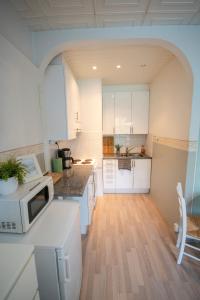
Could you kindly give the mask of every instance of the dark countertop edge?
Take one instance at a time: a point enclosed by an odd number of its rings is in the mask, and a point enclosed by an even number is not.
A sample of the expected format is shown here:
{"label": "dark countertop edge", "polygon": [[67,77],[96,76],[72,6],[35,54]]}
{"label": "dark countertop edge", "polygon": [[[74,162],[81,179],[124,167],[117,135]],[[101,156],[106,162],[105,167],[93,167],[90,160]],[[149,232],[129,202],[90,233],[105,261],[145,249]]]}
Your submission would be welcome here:
{"label": "dark countertop edge", "polygon": [[54,198],[63,197],[70,198],[68,197],[73,198],[78,198],[83,196],[85,189],[84,187],[83,193],[71,194],[63,192],[59,192],[58,194],[58,192],[54,194]]}
{"label": "dark countertop edge", "polygon": [[133,154],[133,156],[122,156],[114,154],[104,154],[103,157],[103,159],[152,159],[152,157],[148,155],[141,156],[137,156],[135,158]]}

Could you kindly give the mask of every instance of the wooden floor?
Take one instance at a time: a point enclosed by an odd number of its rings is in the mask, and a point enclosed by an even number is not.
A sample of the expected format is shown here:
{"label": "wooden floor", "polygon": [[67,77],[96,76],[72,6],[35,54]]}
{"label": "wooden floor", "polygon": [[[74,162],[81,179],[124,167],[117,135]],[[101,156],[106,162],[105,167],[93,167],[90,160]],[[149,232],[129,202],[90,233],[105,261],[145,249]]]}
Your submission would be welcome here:
{"label": "wooden floor", "polygon": [[91,227],[87,238],[83,241],[84,253],[83,262],[84,264],[82,286],[80,300],[119,300],[139,299],[150,300],[174,300],[195,300],[200,299],[200,264],[185,257],[182,266],[177,266],[176,261],[177,250],[175,246],[175,239],[150,198],[144,195],[107,195],[98,199],[93,218],[93,223]]}

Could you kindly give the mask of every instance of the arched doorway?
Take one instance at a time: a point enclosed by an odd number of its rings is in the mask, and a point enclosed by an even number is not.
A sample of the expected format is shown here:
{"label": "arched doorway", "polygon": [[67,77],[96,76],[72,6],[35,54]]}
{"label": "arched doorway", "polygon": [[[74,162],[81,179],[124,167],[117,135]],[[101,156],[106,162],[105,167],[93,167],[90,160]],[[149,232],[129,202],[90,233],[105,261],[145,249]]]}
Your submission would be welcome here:
{"label": "arched doorway", "polygon": [[[185,143],[184,147],[182,141],[173,141],[176,139],[172,139],[166,144],[166,138],[170,138],[165,136],[160,139],[156,141],[156,138],[154,141],[155,144],[165,144],[165,146],[170,147],[169,143],[173,143],[173,148],[177,149],[177,144],[179,144],[178,149],[182,151],[183,150],[187,152],[186,155],[184,168],[182,168],[184,175],[185,190],[188,191],[188,197],[192,196],[192,188],[193,184],[191,181],[191,174],[194,180],[194,164],[196,159],[194,157],[197,153],[194,151],[190,153],[189,128],[188,129],[188,139],[183,142]],[[153,45],[160,46],[170,51],[176,57],[183,69],[188,75],[191,79],[191,83],[193,80],[193,76],[192,69],[188,60],[183,52],[175,45],[168,41],[159,39],[135,39],[132,43],[136,45],[144,44],[147,45]],[[109,45],[111,42],[105,41],[99,41],[97,42],[91,41],[87,42],[81,42],[67,43],[63,43],[51,49],[42,62],[40,66],[41,73],[43,73],[46,67],[51,60],[57,55],[65,51],[66,51],[72,47],[77,49],[78,48],[87,45],[87,47],[93,46],[95,45],[97,47],[103,43]],[[168,190],[173,189],[171,196],[167,195],[165,198],[172,197],[174,202],[176,197],[175,192],[175,186],[177,178],[169,185]],[[116,46],[121,40],[115,40],[111,43]],[[160,191],[155,197],[161,198]],[[122,42],[125,44],[131,40],[127,40]],[[166,171],[160,170],[158,171],[163,173]],[[192,93],[191,95],[191,104],[192,102]],[[157,172],[155,169],[153,173]],[[170,205],[174,205],[171,202]],[[167,192],[166,185],[165,187]],[[183,147],[184,149],[180,148]]]}

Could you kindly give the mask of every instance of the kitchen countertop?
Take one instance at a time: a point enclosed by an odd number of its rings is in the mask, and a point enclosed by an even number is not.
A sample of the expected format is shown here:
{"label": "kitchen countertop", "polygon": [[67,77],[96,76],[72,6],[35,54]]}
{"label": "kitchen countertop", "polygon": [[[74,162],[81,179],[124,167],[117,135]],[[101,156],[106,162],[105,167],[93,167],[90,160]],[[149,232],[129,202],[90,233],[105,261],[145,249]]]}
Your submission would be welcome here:
{"label": "kitchen countertop", "polygon": [[83,194],[88,180],[90,175],[91,175],[93,168],[93,166],[89,165],[73,165],[71,169],[67,169],[63,171],[63,175],[61,179],[54,185],[54,193],[55,197],[61,196],[66,197],[70,196],[77,197],[81,197]]}
{"label": "kitchen countertop", "polygon": [[129,156],[125,156],[125,153],[123,157],[123,155],[118,155],[115,153],[112,154],[103,154],[103,159],[151,159],[153,158],[149,156],[145,154],[146,155],[141,155],[141,156],[137,153],[133,154],[135,153],[131,154],[130,152]]}

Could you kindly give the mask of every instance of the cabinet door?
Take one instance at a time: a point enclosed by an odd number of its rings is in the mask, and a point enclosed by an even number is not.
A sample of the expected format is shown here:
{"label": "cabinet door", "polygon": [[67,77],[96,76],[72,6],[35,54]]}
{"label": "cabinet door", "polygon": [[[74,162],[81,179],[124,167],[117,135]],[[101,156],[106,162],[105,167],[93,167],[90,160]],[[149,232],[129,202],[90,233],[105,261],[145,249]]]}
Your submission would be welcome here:
{"label": "cabinet door", "polygon": [[12,290],[9,295],[7,299],[10,300],[18,300],[16,299],[25,300],[32,300],[34,297],[38,288],[38,285],[36,272],[35,261],[34,257],[33,255],[23,271]]}
{"label": "cabinet door", "polygon": [[118,161],[117,159],[116,168],[116,192],[123,193],[128,193],[132,192],[133,186],[133,172],[129,170],[119,169],[118,166]]}
{"label": "cabinet door", "polygon": [[134,172],[133,170],[134,176],[134,180],[133,178],[134,185],[134,189],[149,189],[150,187],[150,182],[151,164],[151,159],[135,159],[133,162]]}
{"label": "cabinet door", "polygon": [[78,88],[77,83],[69,67],[66,63],[64,63],[65,77],[65,90],[66,96],[67,116],[67,127],[68,139],[72,139],[76,138],[77,129],[76,118],[77,106]]}
{"label": "cabinet door", "polygon": [[114,121],[115,111],[114,113],[115,107],[115,102],[114,93],[109,93],[109,92],[103,94],[103,134],[114,134],[114,125],[115,127]]}
{"label": "cabinet door", "polygon": [[116,92],[115,95],[115,133],[118,134],[129,134],[131,133],[132,117],[131,109],[132,107],[132,97],[131,92]]}
{"label": "cabinet door", "polygon": [[93,173],[89,178],[87,187],[88,191],[87,198],[88,196],[88,204],[89,222],[89,226],[92,222],[92,215],[94,207],[94,184]]}
{"label": "cabinet door", "polygon": [[65,88],[65,84],[64,69],[62,65],[51,65],[47,67],[45,74],[43,88],[44,99],[43,108],[43,116],[45,127],[46,135],[49,140],[63,140],[67,139],[67,120],[66,118],[67,114],[66,99]]}
{"label": "cabinet door", "polygon": [[81,243],[80,224],[79,219],[79,215],[74,222],[72,227],[71,232],[67,240],[67,244],[65,244],[64,249],[58,250],[57,249],[58,265],[59,284],[60,286],[61,300],[78,300],[80,292],[82,275],[82,260]]}
{"label": "cabinet door", "polygon": [[78,84],[74,81],[74,95],[73,99],[74,103],[73,109],[74,119],[74,123],[73,121],[74,125],[75,131],[80,132],[81,130],[81,120],[80,103],[80,97]]}
{"label": "cabinet door", "polygon": [[139,91],[134,91],[132,94],[132,119],[133,133],[136,134],[147,134],[148,132],[149,109],[149,91],[141,90],[137,90]]}

